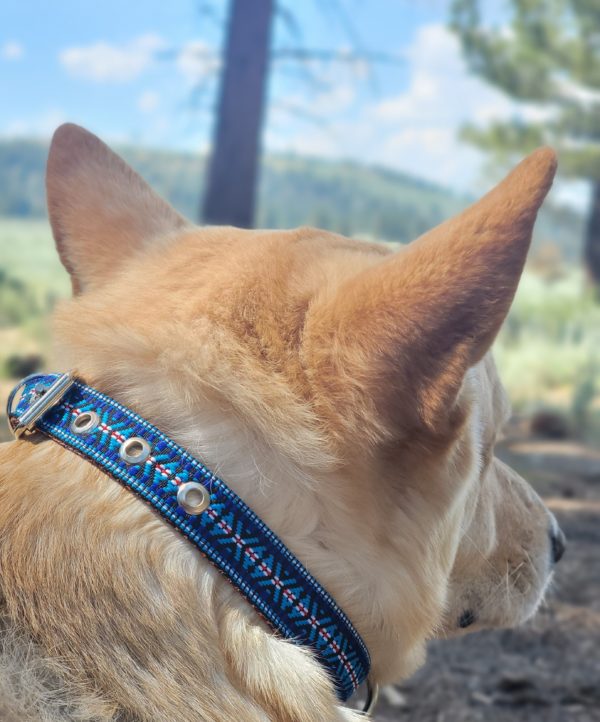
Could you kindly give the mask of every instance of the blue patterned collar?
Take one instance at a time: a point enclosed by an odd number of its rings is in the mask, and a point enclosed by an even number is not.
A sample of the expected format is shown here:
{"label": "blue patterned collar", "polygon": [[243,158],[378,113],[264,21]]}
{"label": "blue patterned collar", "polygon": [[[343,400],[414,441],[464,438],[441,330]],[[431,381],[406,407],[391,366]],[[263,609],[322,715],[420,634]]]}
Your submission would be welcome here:
{"label": "blue patterned collar", "polygon": [[[367,678],[371,659],[364,642],[347,617],[327,592],[283,543],[223,481],[154,426],[111,398],[78,381],[70,373],[28,376],[10,394],[7,413],[11,429],[17,438],[37,430],[93,463],[147,502],[194,545],[228,578],[274,630],[297,644],[310,647],[328,672],[342,701],[346,701]],[[375,691],[369,687],[368,712],[374,704]],[[16,409],[12,409],[18,390],[22,393]]]}

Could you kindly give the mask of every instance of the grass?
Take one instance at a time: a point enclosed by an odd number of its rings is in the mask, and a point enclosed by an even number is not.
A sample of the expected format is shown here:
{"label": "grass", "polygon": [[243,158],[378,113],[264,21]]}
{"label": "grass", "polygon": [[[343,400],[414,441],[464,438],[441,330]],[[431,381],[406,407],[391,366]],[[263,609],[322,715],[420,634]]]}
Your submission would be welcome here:
{"label": "grass", "polygon": [[11,277],[23,281],[36,296],[39,302],[44,305],[55,298],[67,296],[70,292],[70,282],[57,256],[49,225],[46,221],[7,219],[0,219],[0,269],[7,270]]}
{"label": "grass", "polygon": [[564,269],[559,275],[549,278],[527,271],[523,277],[508,319],[495,345],[495,356],[504,382],[508,388],[515,410],[527,415],[541,409],[558,411],[569,419],[574,431],[586,438],[600,438],[600,304],[594,300],[585,283],[583,272],[578,269]]}
{"label": "grass", "polygon": [[[541,409],[558,411],[569,419],[574,430],[587,438],[600,439],[600,307],[586,291],[582,272],[573,268],[563,268],[551,275],[541,275],[530,269],[525,272],[508,319],[495,345],[495,354],[502,378],[507,387],[516,411],[528,415]],[[46,353],[48,346],[47,315],[55,300],[70,295],[70,282],[58,259],[48,224],[41,221],[0,220],[0,271],[23,283],[27,292],[35,299],[38,311],[25,318],[19,327],[0,328],[0,376],[8,357],[16,353]],[[0,303],[16,304],[19,309],[27,307],[26,298],[18,292],[10,297],[0,294]]]}

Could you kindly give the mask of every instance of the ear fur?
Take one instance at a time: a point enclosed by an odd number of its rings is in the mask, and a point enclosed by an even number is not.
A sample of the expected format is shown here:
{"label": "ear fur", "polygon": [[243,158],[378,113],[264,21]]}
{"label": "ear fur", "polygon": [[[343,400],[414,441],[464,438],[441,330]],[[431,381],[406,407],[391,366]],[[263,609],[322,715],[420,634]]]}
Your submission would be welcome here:
{"label": "ear fur", "polygon": [[437,432],[448,420],[468,369],[477,363],[488,351],[510,308],[525,261],[537,212],[550,187],[557,166],[553,150],[543,147],[528,157],[493,190],[460,215],[440,225],[391,257],[348,280],[330,297],[314,307],[307,324],[306,333],[310,372],[325,404],[324,413],[335,417],[347,430],[358,425],[367,436],[378,437],[416,426]]}
{"label": "ear fur", "polygon": [[51,142],[46,173],[47,202],[50,220],[61,261],[71,276],[74,293],[101,284],[123,260],[157,238],[164,237],[185,226],[187,222],[149,187],[144,180],[98,138],[81,127],[71,124],[64,124],[57,129]]}

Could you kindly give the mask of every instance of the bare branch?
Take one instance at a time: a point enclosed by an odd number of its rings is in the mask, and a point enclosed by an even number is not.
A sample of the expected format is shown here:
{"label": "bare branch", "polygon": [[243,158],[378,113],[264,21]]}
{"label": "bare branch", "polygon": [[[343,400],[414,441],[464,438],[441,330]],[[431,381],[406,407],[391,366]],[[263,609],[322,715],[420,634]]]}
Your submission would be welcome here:
{"label": "bare branch", "polygon": [[310,123],[318,128],[327,130],[331,128],[331,124],[318,113],[311,113],[303,104],[288,101],[280,100],[271,102],[271,108],[274,109],[281,110],[292,115],[295,119],[299,118]]}
{"label": "bare branch", "polygon": [[322,62],[334,62],[348,64],[366,63],[396,65],[400,65],[405,63],[404,57],[397,55],[388,53],[373,51],[335,50],[281,47],[274,50],[272,54],[273,58],[279,60],[298,60],[307,61],[314,60]]}
{"label": "bare branch", "polygon": [[198,0],[196,3],[197,10],[199,16],[207,19],[217,27],[221,27],[224,21],[223,14],[217,10],[214,3],[203,0]]}
{"label": "bare branch", "polygon": [[285,6],[278,2],[275,7],[275,13],[278,18],[282,20],[284,25],[292,37],[298,42],[303,42],[304,36],[300,25],[295,14],[291,11],[289,7]]}

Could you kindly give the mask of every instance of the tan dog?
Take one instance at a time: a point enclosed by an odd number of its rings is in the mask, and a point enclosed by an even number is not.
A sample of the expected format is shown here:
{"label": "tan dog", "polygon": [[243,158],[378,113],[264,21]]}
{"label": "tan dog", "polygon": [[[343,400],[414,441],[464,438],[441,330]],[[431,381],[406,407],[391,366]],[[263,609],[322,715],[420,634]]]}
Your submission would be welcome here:
{"label": "tan dog", "polygon": [[[56,312],[56,332],[62,368],[74,368],[85,381],[135,409],[216,471],[275,531],[340,604],[365,639],[373,660],[372,677],[381,684],[401,679],[423,662],[426,639],[472,629],[519,624],[536,610],[564,544],[556,523],[527,483],[493,456],[494,442],[509,408],[488,352],[510,306],[523,267],[537,210],[550,186],[555,168],[554,154],[546,148],[534,153],[479,203],[397,252],[306,227],[287,232],[195,227],[186,222],[95,136],[68,124],[57,131],[50,152],[47,181],[50,218],[61,257],[71,275],[76,295]],[[233,587],[193,548],[140,501],[87,462],[49,440],[34,438],[0,446],[0,589],[4,629],[0,676],[1,720],[134,720],[202,722],[329,722],[363,718],[337,705],[330,683],[311,653],[274,635]]]}

